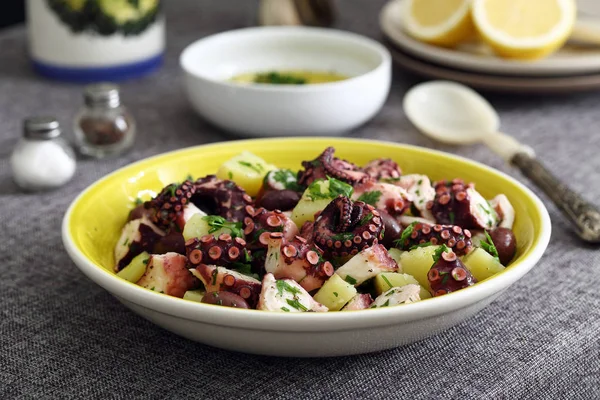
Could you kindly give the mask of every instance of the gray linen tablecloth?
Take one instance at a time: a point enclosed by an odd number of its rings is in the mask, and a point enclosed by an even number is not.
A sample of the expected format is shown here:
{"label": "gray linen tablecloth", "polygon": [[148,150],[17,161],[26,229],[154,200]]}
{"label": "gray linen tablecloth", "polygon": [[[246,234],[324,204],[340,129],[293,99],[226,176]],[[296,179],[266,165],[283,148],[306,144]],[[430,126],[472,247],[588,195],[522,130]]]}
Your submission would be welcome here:
{"label": "gray linen tablecloth", "polygon": [[[45,81],[32,74],[26,55],[26,34],[22,26],[0,32],[0,246],[0,399],[44,398],[320,398],[512,398],[585,399],[600,398],[600,297],[598,287],[600,251],[576,241],[556,209],[547,202],[553,222],[552,241],[540,264],[484,311],[462,324],[436,336],[408,346],[376,354],[330,359],[284,359],[238,354],[183,340],[135,315],[78,271],[63,249],[60,236],[61,219],[69,203],[81,190],[107,173],[138,159],[186,146],[234,139],[202,121],[190,109],[182,93],[178,55],[186,44],[211,33],[254,25],[257,1],[180,1],[168,1],[168,50],[164,67],[154,76],[122,84],[123,99],[139,119],[139,137],[135,150],[121,159],[106,161],[81,161],[74,181],[58,191],[37,195],[21,194],[12,182],[8,160],[24,117],[40,113],[56,115],[66,128],[81,102],[81,86]],[[593,200],[600,198],[600,134],[600,93],[573,96],[525,98],[489,96],[500,112],[504,130],[534,148],[554,173]],[[441,146],[418,134],[401,111],[402,96],[415,80],[394,69],[394,83],[386,106],[372,121],[348,135],[390,140],[441,149],[478,160],[523,179],[482,145],[460,148]],[[342,3],[339,27],[380,39],[378,13],[384,1],[346,1]]]}

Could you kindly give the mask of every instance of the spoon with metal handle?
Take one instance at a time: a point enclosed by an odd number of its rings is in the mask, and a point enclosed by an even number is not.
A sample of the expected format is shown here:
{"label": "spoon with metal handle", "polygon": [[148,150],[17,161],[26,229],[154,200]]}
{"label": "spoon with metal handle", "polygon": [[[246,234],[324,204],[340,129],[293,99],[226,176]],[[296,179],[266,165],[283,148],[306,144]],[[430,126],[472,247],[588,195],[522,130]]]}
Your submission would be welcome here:
{"label": "spoon with metal handle", "polygon": [[404,111],[412,123],[423,133],[439,141],[455,144],[466,144],[482,142],[506,161],[517,168],[543,191],[557,206],[573,225],[579,237],[590,243],[600,243],[600,210],[562,183],[544,167],[536,157],[533,149],[520,143],[512,137],[498,132],[499,116],[487,101],[474,91],[464,85],[445,81],[433,81],[414,86],[404,97]]}

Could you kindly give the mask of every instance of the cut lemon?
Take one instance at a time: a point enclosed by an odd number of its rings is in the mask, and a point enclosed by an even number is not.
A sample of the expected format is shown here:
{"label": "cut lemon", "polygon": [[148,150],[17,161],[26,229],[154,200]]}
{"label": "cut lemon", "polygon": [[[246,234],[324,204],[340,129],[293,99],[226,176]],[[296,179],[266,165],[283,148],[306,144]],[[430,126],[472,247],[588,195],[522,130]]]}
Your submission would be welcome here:
{"label": "cut lemon", "polygon": [[472,14],[475,25],[481,36],[494,50],[498,55],[509,58],[532,60],[547,56],[562,46],[571,33],[576,17],[576,6],[574,0],[473,0]]}
{"label": "cut lemon", "polygon": [[447,46],[453,46],[470,37],[474,31],[473,23],[471,18],[470,9],[471,0],[406,0],[404,16],[404,24],[407,31],[410,35],[419,40],[436,45]]}

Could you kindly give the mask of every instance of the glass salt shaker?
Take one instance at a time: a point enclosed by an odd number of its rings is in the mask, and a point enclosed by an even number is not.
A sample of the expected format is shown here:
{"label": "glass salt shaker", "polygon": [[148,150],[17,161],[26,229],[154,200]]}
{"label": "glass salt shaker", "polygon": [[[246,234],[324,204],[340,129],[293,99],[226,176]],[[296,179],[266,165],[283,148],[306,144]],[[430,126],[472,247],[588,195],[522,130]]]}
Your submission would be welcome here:
{"label": "glass salt shaker", "polygon": [[10,162],[15,182],[23,189],[27,191],[39,191],[57,188],[65,184],[73,177],[76,167],[75,155],[69,144],[60,137],[61,133],[59,123],[54,117],[34,117],[24,120],[23,136],[17,144],[12,153]]}
{"label": "glass salt shaker", "polygon": [[119,155],[130,149],[134,142],[136,131],[136,126],[134,118],[122,104],[120,99],[119,86],[109,83],[101,83],[87,86],[84,91],[84,106],[74,119],[74,132],[79,152],[88,156],[100,158]]}

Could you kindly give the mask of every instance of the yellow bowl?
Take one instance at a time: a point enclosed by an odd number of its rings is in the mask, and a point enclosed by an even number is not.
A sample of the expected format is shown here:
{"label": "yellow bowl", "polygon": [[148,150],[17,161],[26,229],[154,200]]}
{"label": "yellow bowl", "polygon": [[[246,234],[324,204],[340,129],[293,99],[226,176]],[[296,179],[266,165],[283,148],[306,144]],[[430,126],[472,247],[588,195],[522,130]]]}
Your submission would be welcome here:
{"label": "yellow bowl", "polygon": [[[412,342],[454,325],[483,308],[536,264],[547,246],[551,229],[548,213],[541,201],[525,186],[503,173],[470,160],[444,153],[417,147],[377,141],[325,138],[287,138],[235,141],[189,148],[160,155],[140,161],[116,171],[90,186],[73,201],[63,220],[63,241],[68,253],[82,272],[106,289],[139,314],[165,328],[190,339],[220,347],[253,353],[292,356],[320,356],[343,355],[376,351]],[[113,272],[113,249],[136,198],[148,198],[169,183],[183,180],[189,174],[196,177],[214,173],[223,161],[245,150],[251,151],[278,166],[298,170],[301,161],[313,159],[327,146],[335,146],[337,156],[361,165],[374,158],[389,157],[398,162],[404,173],[419,173],[428,175],[434,180],[459,177],[476,183],[478,189],[487,199],[504,192],[514,206],[516,214],[514,229],[518,244],[516,258],[510,266],[495,276],[466,289],[448,295],[403,306],[353,312],[287,314],[235,309],[197,303],[168,296],[144,289],[119,278]]]}

